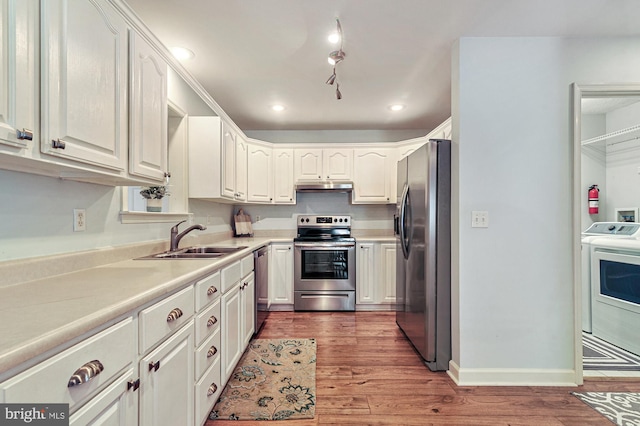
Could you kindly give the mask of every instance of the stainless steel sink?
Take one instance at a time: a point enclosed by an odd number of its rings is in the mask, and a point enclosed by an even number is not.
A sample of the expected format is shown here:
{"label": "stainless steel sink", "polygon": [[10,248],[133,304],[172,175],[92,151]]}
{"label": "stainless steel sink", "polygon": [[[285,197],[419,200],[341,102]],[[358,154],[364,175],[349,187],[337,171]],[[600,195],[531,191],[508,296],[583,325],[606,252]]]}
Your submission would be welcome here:
{"label": "stainless steel sink", "polygon": [[192,247],[171,251],[164,252],[138,258],[135,260],[162,259],[198,259],[219,258],[243,249],[247,248],[247,246],[226,247],[208,246],[195,246]]}

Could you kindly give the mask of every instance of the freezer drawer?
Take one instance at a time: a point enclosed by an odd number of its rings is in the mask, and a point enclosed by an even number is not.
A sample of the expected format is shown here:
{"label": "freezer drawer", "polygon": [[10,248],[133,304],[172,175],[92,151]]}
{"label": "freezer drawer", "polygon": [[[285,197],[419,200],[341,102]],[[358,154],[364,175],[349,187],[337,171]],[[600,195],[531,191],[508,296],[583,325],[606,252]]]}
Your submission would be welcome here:
{"label": "freezer drawer", "polygon": [[299,311],[355,311],[355,291],[294,291],[294,310]]}

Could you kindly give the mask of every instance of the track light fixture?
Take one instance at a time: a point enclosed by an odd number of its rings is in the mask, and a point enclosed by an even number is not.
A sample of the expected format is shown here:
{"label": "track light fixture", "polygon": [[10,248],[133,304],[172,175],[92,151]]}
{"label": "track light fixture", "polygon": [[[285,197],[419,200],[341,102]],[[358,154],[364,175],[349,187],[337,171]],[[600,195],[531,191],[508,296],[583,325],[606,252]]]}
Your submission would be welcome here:
{"label": "track light fixture", "polygon": [[328,59],[329,64],[333,65],[333,72],[331,76],[327,79],[326,84],[331,85],[336,84],[336,97],[338,100],[342,99],[342,95],[339,89],[339,85],[337,81],[336,65],[344,60],[346,55],[343,49],[343,37],[341,25],[339,19],[336,18],[337,26],[337,32],[336,30],[337,37],[340,42],[340,49],[330,52]]}

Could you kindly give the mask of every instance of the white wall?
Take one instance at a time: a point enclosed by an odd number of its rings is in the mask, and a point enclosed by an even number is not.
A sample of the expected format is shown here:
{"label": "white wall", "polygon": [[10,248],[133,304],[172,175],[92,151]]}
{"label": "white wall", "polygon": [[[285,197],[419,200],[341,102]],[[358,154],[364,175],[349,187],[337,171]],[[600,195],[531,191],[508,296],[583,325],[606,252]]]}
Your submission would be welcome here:
{"label": "white wall", "polygon": [[[453,110],[454,139],[453,182],[454,223],[459,222],[453,243],[454,286],[454,358],[452,364],[461,383],[568,383],[574,380],[574,353],[573,248],[578,237],[572,234],[572,142],[570,138],[570,83],[635,82],[640,74],[640,39],[480,38],[462,38],[454,49]],[[471,228],[471,210],[489,211],[489,228]]]}
{"label": "white wall", "polygon": [[[581,177],[582,187],[580,207],[581,223],[580,229],[585,230],[593,223],[597,221],[608,221],[606,213],[606,198],[604,195],[608,193],[607,189],[606,172],[606,155],[605,142],[598,142],[590,145],[583,146],[581,152]],[[590,115],[582,115],[581,120],[581,140],[586,140],[606,134],[606,114],[592,114]],[[588,209],[588,189],[592,184],[597,184],[602,195],[599,199],[599,213],[595,215],[590,215]]]}
{"label": "white wall", "polygon": [[[606,169],[607,190],[602,194],[606,201],[605,211],[607,220],[612,221],[617,221],[616,208],[633,208],[637,209],[640,205],[640,139],[637,139],[639,132],[634,132],[607,141]],[[640,104],[635,104],[627,107],[618,109],[606,115],[606,134],[640,124]]]}

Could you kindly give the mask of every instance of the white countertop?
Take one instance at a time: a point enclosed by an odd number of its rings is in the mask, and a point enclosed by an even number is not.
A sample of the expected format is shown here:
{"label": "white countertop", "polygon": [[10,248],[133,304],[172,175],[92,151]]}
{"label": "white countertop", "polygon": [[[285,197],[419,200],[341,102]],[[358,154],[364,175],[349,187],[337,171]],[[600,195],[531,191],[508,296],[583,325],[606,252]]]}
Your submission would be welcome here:
{"label": "white countertop", "polygon": [[279,240],[279,238],[241,238],[215,243],[221,246],[247,246],[247,248],[217,259],[129,260],[0,288],[0,377],[6,372],[29,360],[36,359],[48,351],[79,337],[163,296],[186,286],[230,263],[240,259],[260,247]]}

